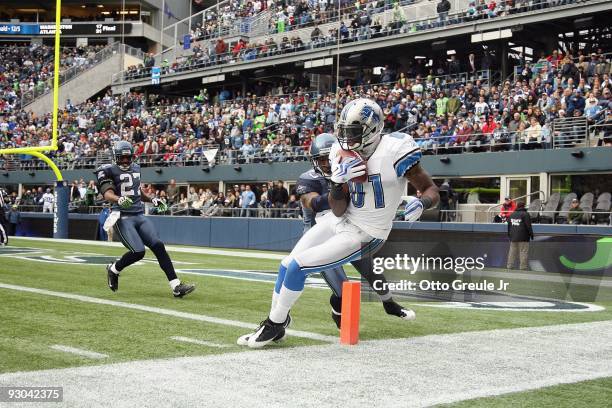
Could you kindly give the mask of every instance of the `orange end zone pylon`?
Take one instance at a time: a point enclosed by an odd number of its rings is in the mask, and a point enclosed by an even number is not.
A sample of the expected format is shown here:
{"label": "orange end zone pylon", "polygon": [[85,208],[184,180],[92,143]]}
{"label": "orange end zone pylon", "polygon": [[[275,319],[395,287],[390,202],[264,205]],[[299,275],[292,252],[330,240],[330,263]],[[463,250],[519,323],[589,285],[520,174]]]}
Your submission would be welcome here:
{"label": "orange end zone pylon", "polygon": [[343,283],[342,300],[342,312],[340,336],[340,344],[353,345],[358,343],[359,339],[360,304],[361,300],[361,283],[347,281]]}

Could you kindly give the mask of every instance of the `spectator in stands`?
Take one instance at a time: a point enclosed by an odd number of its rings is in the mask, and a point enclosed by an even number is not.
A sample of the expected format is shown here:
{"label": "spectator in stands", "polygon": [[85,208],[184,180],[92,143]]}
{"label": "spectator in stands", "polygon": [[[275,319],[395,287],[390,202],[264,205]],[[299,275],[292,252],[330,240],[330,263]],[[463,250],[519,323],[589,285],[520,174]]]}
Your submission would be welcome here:
{"label": "spectator in stands", "polygon": [[17,204],[13,204],[10,208],[6,216],[8,223],[8,230],[7,232],[9,236],[16,236],[18,228],[20,223],[21,217]]}
{"label": "spectator in stands", "polygon": [[[439,189],[440,195],[440,200],[438,220],[442,222],[452,221],[452,219],[450,211],[452,206],[454,206],[455,194],[453,190],[450,185],[450,182],[447,178],[442,184]],[[417,197],[420,192],[417,191]]]}
{"label": "spectator in stands", "polygon": [[519,258],[519,266],[521,270],[528,270],[529,246],[529,241],[533,239],[533,232],[530,217],[525,208],[525,203],[519,202],[515,211],[511,214],[507,220],[508,228],[508,235],[510,239],[510,245],[507,262],[507,269],[511,269],[515,266],[517,255]]}
{"label": "spectator in stands", "polygon": [[451,8],[451,4],[449,0],[440,0],[440,1],[437,5],[436,9],[438,13],[439,18],[438,23],[439,21],[439,25],[444,26],[448,17],[448,14]]}
{"label": "spectator in stands", "polygon": [[256,208],[256,197],[254,193],[251,189],[251,185],[246,185],[245,190],[241,192],[241,198],[240,200],[241,204],[241,208],[240,217],[253,217],[252,209]]}
{"label": "spectator in stands", "polygon": [[178,201],[179,193],[179,189],[176,183],[175,179],[171,179],[168,186],[166,187],[166,191],[165,191],[167,199],[167,204],[170,206],[177,203]]}
{"label": "spectator in stands", "polygon": [[273,208],[271,216],[274,218],[282,217],[283,209],[286,208],[289,198],[288,192],[284,185],[283,180],[278,180],[274,185],[274,186],[268,194],[269,199],[272,204],[270,208]]}
{"label": "spectator in stands", "polygon": [[504,202],[501,207],[500,214],[495,216],[494,221],[498,223],[506,222],[507,220],[517,208],[517,203],[509,197],[505,197]]}
{"label": "spectator in stands", "polygon": [[571,203],[568,213],[567,220],[569,224],[582,224],[584,217],[584,213],[583,209],[579,206],[580,203],[578,199],[574,198]]}

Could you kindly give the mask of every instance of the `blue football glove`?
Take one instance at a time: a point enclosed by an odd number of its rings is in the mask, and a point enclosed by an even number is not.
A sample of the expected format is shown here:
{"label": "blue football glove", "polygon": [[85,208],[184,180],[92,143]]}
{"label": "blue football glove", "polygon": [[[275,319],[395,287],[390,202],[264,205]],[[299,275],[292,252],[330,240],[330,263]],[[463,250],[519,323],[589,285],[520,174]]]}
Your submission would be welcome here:
{"label": "blue football glove", "polygon": [[404,220],[411,222],[417,221],[421,216],[424,210],[423,202],[418,198],[411,196],[404,197],[406,203],[403,214]]}

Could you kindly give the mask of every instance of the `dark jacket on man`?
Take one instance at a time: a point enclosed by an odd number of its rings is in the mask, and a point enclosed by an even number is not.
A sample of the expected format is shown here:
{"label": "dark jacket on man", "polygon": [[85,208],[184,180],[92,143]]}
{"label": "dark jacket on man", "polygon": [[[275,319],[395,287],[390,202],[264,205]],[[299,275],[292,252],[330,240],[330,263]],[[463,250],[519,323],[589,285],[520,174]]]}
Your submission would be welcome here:
{"label": "dark jacket on man", "polygon": [[518,207],[508,219],[508,232],[511,242],[527,242],[533,239],[533,232],[530,217],[525,207]]}

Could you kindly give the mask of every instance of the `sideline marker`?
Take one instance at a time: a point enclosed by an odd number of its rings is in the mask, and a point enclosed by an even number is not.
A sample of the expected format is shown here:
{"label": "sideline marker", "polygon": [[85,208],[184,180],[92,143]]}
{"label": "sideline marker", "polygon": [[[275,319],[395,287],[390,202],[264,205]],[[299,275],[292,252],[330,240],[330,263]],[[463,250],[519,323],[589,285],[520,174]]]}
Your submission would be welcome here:
{"label": "sideline marker", "polygon": [[361,292],[361,282],[353,282],[347,281],[343,283],[342,302],[342,314],[340,336],[340,343],[346,345],[354,345],[358,343],[359,339],[359,326],[360,314]]}

